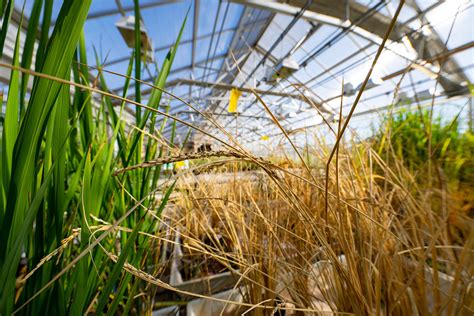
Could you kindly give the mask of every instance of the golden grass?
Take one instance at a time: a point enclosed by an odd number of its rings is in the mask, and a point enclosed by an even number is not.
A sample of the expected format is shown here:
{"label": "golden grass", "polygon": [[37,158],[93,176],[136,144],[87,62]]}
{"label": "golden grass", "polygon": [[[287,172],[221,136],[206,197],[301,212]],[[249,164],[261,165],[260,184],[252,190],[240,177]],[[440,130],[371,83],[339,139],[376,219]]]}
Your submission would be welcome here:
{"label": "golden grass", "polygon": [[[400,164],[395,173],[372,149],[369,143],[360,143],[344,148],[340,148],[336,175],[336,164],[330,167],[328,190],[328,221],[324,221],[325,202],[324,173],[313,167],[311,180],[304,177],[307,173],[301,165],[294,164],[278,171],[278,177],[255,171],[241,172],[238,163],[232,162],[223,166],[229,173],[213,173],[213,177],[199,178],[187,172],[177,185],[181,195],[173,202],[178,210],[164,214],[172,230],[181,235],[185,255],[200,262],[202,268],[194,277],[206,275],[206,266],[219,265],[238,274],[242,285],[249,289],[245,297],[246,302],[257,305],[251,313],[260,314],[274,305],[277,298],[301,310],[326,311],[366,314],[468,314],[473,311],[471,282],[474,267],[472,257],[474,239],[473,220],[467,216],[465,205],[455,201],[454,195],[439,188],[425,188]],[[319,161],[327,161],[326,154],[312,152]],[[472,187],[468,192],[472,197]]]}

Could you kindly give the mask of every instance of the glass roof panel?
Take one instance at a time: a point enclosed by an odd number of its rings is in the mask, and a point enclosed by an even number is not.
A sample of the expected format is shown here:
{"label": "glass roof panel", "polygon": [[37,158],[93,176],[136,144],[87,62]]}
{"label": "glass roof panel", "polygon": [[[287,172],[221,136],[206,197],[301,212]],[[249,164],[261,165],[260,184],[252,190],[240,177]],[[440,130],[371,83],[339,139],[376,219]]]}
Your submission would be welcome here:
{"label": "glass roof panel", "polygon": [[[227,1],[200,0],[198,21],[194,24],[194,8],[196,1],[178,1],[140,0],[142,17],[149,36],[154,42],[156,66],[150,63],[142,72],[141,77],[153,82],[156,77],[156,68],[160,69],[169,49],[176,39],[187,12],[188,17],[174,63],[168,81],[183,79],[227,84],[233,87],[254,87],[264,92],[299,93],[291,84],[304,84],[314,100],[323,101],[336,112],[339,107],[342,82],[352,84],[355,91],[343,98],[344,113],[348,112],[355,99],[357,88],[364,79],[371,65],[381,39],[367,32],[362,35],[347,29],[328,25],[322,25],[300,18],[278,44],[280,36],[294,18],[294,14],[284,14]],[[371,79],[386,78],[382,83],[364,91],[356,113],[363,113],[373,109],[386,107],[393,102],[395,88],[399,85],[399,92],[411,97],[436,86],[441,101],[445,94],[443,86],[436,83],[437,59],[427,62],[417,55],[416,49],[420,47],[416,40],[425,36],[424,45],[429,48],[438,35],[441,42],[448,42],[444,52],[474,43],[474,4],[467,0],[439,2],[432,0],[416,0],[406,4],[401,12],[398,22],[412,29],[410,40],[406,39],[402,42],[388,42],[373,71]],[[88,62],[92,65],[96,65],[96,53],[100,63],[109,62],[106,69],[125,75],[132,49],[127,46],[115,24],[121,17],[116,1],[104,1],[94,0],[84,29]],[[263,98],[270,108],[280,115],[285,126],[293,129],[321,123],[322,118],[304,102],[287,97],[273,96],[262,93]],[[226,110],[229,94],[228,89],[183,84],[170,87],[171,91],[187,99],[196,100],[203,109],[213,108],[214,112],[227,114]],[[300,69],[278,84],[266,82],[267,70],[272,68],[293,49],[292,58],[300,65]],[[474,49],[472,45],[451,56],[460,68],[455,70],[450,69],[452,78],[457,73],[474,82]],[[259,117],[267,117],[265,111],[250,93],[244,93],[239,108],[242,114]],[[109,89],[121,89],[126,79],[110,74],[104,74]],[[392,0],[383,5],[379,12],[390,19],[400,1]],[[276,127],[268,121],[239,117],[239,122],[247,122],[249,129],[259,126]],[[133,15],[133,0],[120,0],[121,5],[128,15]],[[360,4],[371,8],[379,2],[374,0],[356,0]],[[299,46],[295,47],[316,24],[318,29]],[[62,1],[54,1],[53,17],[57,16]],[[223,122],[233,122],[233,116],[223,116],[218,118]],[[182,111],[182,103],[172,101],[176,111]],[[275,45],[267,60],[262,64],[262,57]],[[32,0],[26,0],[26,11],[30,12]],[[237,69],[232,54],[239,60],[240,74]],[[370,113],[369,120],[376,120],[378,116]],[[296,118],[288,114],[293,111],[297,113]],[[422,11],[427,9],[431,10],[424,15]],[[192,66],[194,50],[194,69]]]}
{"label": "glass roof panel", "polygon": [[431,21],[436,31],[444,42],[447,42],[447,48],[452,49],[468,42],[474,41],[474,27],[473,23],[474,19],[474,3],[471,1],[448,1],[431,12],[427,14],[427,18]]}

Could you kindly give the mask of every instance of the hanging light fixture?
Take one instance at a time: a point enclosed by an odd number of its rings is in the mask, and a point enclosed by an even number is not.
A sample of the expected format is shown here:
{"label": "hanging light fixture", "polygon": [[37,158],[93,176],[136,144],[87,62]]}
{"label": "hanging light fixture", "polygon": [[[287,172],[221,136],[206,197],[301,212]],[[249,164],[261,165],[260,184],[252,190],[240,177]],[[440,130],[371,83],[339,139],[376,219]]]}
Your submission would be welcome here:
{"label": "hanging light fixture", "polygon": [[355,94],[355,90],[352,84],[353,83],[345,83],[343,87],[343,95],[346,96],[353,96]]}
{"label": "hanging light fixture", "polygon": [[[122,16],[115,24],[117,28],[121,34],[126,43],[129,48],[135,48],[135,16]],[[154,53],[153,42],[149,36],[145,27],[143,21],[140,20],[141,44],[141,54],[143,58],[146,62],[152,63],[154,60]]]}
{"label": "hanging light fixture", "polygon": [[430,89],[423,90],[417,93],[416,92],[416,97],[414,97],[415,101],[417,98],[419,102],[420,101],[431,99],[434,95],[435,97],[435,88],[428,88]]}
{"label": "hanging light fixture", "polygon": [[[383,80],[379,77],[374,77],[370,78],[365,87],[366,90],[369,89],[379,86],[382,84],[383,84]],[[356,90],[360,90],[362,87],[363,82],[357,86]]]}
{"label": "hanging light fixture", "polygon": [[286,79],[298,70],[299,70],[299,65],[291,56],[282,60],[280,63],[273,67],[267,67],[265,75],[264,81],[268,83],[274,84],[278,83],[282,79]]}
{"label": "hanging light fixture", "polygon": [[405,103],[410,102],[410,98],[408,96],[407,92],[403,91],[400,91],[397,96],[396,103]]}
{"label": "hanging light fixture", "polygon": [[292,111],[287,114],[287,118],[295,118],[297,115],[297,113],[293,111]]}

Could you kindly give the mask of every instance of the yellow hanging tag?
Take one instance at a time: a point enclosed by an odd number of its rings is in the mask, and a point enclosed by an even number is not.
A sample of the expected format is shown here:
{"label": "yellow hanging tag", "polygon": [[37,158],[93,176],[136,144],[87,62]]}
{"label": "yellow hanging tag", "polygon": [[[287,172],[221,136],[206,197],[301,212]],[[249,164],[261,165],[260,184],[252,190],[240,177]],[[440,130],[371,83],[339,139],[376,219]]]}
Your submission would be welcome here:
{"label": "yellow hanging tag", "polygon": [[183,161],[177,161],[175,164],[176,168],[180,169],[184,167],[185,167],[185,162]]}
{"label": "yellow hanging tag", "polygon": [[261,140],[265,140],[263,141],[269,140],[269,136],[265,135],[262,135],[261,138]]}
{"label": "yellow hanging tag", "polygon": [[231,90],[230,95],[230,99],[228,108],[228,112],[231,113],[236,113],[237,111],[238,100],[240,97],[242,93],[242,92],[234,88],[234,89]]}

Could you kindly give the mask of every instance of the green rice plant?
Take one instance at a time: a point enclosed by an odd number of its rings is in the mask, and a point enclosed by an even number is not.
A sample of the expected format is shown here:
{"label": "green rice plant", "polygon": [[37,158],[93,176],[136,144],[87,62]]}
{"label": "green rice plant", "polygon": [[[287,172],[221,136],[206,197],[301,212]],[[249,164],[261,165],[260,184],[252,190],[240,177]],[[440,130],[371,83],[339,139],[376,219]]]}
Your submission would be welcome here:
{"label": "green rice plant", "polygon": [[[6,135],[15,139],[14,151],[11,155],[10,159],[14,158],[11,169],[11,177],[4,187],[4,192],[6,199],[4,215],[2,219],[2,239],[8,242],[2,244],[1,250],[2,264],[2,309],[5,314],[9,314],[13,307],[13,298],[15,287],[15,272],[21,256],[22,247],[25,243],[27,236],[20,233],[22,226],[31,227],[33,223],[24,222],[25,218],[34,218],[28,216],[30,212],[34,213],[38,210],[28,208],[28,197],[34,193],[34,188],[38,179],[36,162],[39,156],[42,138],[52,111],[57,101],[61,85],[42,78],[35,80],[26,112],[19,129],[18,135]],[[65,3],[58,18],[58,25],[53,32],[44,62],[41,66],[42,72],[60,78],[66,78],[77,40],[81,30],[71,26],[81,25],[85,20],[90,2],[86,2]],[[18,85],[10,93],[18,93]],[[56,216],[48,213],[53,221]],[[11,119],[17,120],[17,116]],[[5,160],[4,166],[8,165]]]}
{"label": "green rice plant", "polygon": [[[106,83],[100,66],[97,75],[102,89],[92,88],[90,68],[87,63],[83,25],[86,19],[91,1],[64,1],[50,37],[48,33],[51,21],[52,0],[36,0],[33,4],[24,48],[20,59],[18,33],[13,63],[0,65],[12,70],[2,128],[0,166],[0,240],[0,314],[8,315],[13,312],[25,314],[70,314],[131,312],[139,313],[149,298],[135,298],[140,282],[123,271],[124,263],[145,267],[155,259],[149,258],[146,251],[149,237],[138,233],[153,233],[173,189],[172,183],[160,188],[161,166],[129,173],[116,178],[112,174],[112,170],[140,163],[145,142],[145,156],[149,159],[167,152],[153,136],[156,131],[156,110],[163,91],[154,89],[147,106],[141,104],[141,97],[139,88],[133,101],[125,99],[130,81],[138,78],[142,68],[140,51],[135,51],[131,58],[121,98],[108,93]],[[184,21],[176,42],[166,58],[156,81],[156,87],[163,89],[173,61],[186,20]],[[139,127],[127,133],[121,115],[128,102],[136,104],[137,118],[133,124]],[[2,11],[4,26],[8,25],[14,1],[2,2]],[[40,40],[35,37],[41,11],[43,15]],[[116,112],[113,103],[117,98],[121,99],[120,112]],[[2,49],[7,27],[2,27],[0,42]],[[161,199],[154,198],[158,189],[165,193]],[[27,87],[29,79],[33,79],[33,87],[30,92]],[[32,66],[32,57],[36,52],[36,63]],[[139,17],[139,8],[137,0],[135,6]],[[130,77],[134,69],[137,78]],[[155,208],[154,217],[148,214]],[[33,52],[35,40],[39,44]]]}
{"label": "green rice plant", "polygon": [[456,185],[458,181],[473,184],[474,172],[471,158],[474,150],[474,139],[471,131],[462,129],[457,116],[450,122],[443,122],[440,116],[431,120],[429,111],[418,110],[412,111],[406,110],[389,116],[381,130],[374,138],[374,144],[381,156],[386,156],[388,151],[393,152],[398,161],[402,162],[411,172],[420,171],[426,175],[428,161],[432,161],[436,167],[443,171],[444,176]]}

